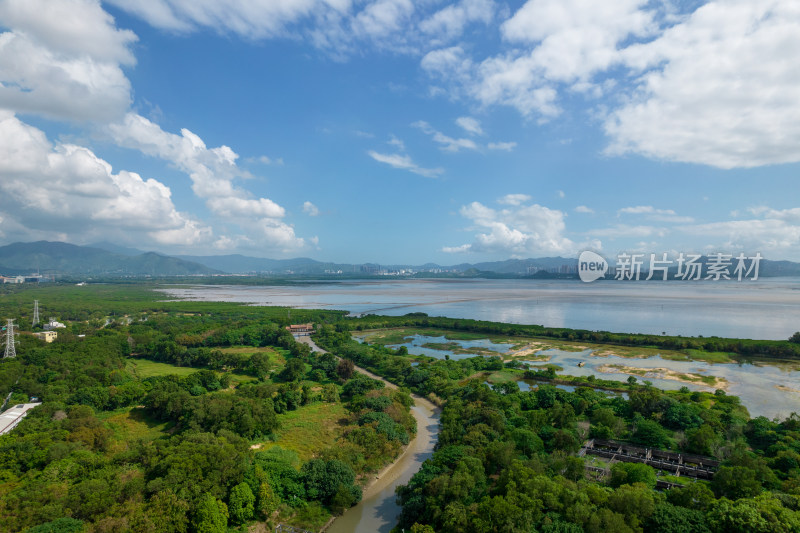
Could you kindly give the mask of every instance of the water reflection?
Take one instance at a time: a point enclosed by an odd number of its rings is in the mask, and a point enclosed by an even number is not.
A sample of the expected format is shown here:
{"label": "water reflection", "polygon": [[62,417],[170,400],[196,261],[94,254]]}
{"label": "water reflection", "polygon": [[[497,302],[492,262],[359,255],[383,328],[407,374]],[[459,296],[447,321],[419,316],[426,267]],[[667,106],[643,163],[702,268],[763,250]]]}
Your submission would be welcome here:
{"label": "water reflection", "polygon": [[420,311],[432,315],[606,331],[694,336],[698,335],[766,339],[786,339],[797,330],[800,319],[800,278],[768,278],[753,282],[665,282],[629,283],[609,281],[589,284],[568,280],[392,280],[331,282],[286,286],[201,286],[163,289],[170,295],[188,299],[247,302],[252,304],[312,308],[342,309],[357,314],[367,313],[397,315]]}
{"label": "water reflection", "polygon": [[396,487],[406,484],[419,469],[424,461],[432,456],[439,432],[439,416],[429,404],[418,401],[412,410],[418,424],[417,435],[410,445],[410,449],[388,470],[384,472],[379,480],[365,492],[364,497],[360,503],[347,511],[340,517],[336,519],[326,531],[328,533],[389,533],[397,523],[401,509],[397,504],[395,492]]}
{"label": "water reflection", "polygon": [[[656,356],[645,358],[634,358],[612,355],[596,356],[591,348],[578,352],[555,349],[539,350],[536,355],[548,355],[550,363],[558,365],[564,369],[563,374],[588,377],[593,375],[598,378],[624,382],[631,376],[621,371],[611,371],[615,365],[647,370],[666,369],[682,373],[724,378],[728,383],[727,392],[740,398],[753,417],[760,416],[784,418],[793,412],[800,412],[800,371],[794,370],[785,365],[775,365],[740,363],[714,364],[697,361],[675,361]],[[455,353],[451,350],[435,350],[421,346],[431,342],[441,343],[445,337],[429,337],[414,334],[406,343],[393,345],[394,349],[404,345],[412,355],[425,355],[442,360],[446,355],[453,359],[461,359],[474,356]],[[700,383],[690,383],[656,377],[638,378],[649,381],[656,387],[666,390],[675,390],[685,387],[694,390],[714,392],[713,387]],[[470,341],[448,341],[464,347],[481,346],[501,353],[511,348],[509,344],[492,343],[488,340]],[[521,361],[532,366],[541,365],[543,361]],[[522,390],[524,382],[517,382]],[[572,390],[567,386],[558,386],[567,390]],[[601,366],[607,371],[601,373]]]}

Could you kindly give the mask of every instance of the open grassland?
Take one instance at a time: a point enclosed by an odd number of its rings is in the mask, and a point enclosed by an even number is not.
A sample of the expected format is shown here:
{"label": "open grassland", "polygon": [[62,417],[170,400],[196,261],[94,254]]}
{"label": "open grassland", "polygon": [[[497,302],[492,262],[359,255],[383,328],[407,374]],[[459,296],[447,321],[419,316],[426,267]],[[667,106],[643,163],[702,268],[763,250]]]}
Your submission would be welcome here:
{"label": "open grassland", "polygon": [[521,378],[524,372],[517,370],[504,370],[488,373],[485,380],[494,385],[517,380]]}
{"label": "open grassland", "polygon": [[198,371],[198,369],[190,367],[181,367],[165,363],[151,361],[146,359],[129,359],[126,363],[126,369],[139,379],[145,379],[151,377],[169,375],[177,375],[183,377]]}
{"label": "open grassland", "polygon": [[112,430],[115,442],[115,451],[123,451],[128,449],[131,444],[140,440],[150,441],[169,434],[174,424],[158,420],[148,415],[143,408],[135,407],[129,407],[111,411],[98,413],[98,418],[104,420],[108,428]]}
{"label": "open grassland", "polygon": [[342,427],[340,421],[348,415],[347,411],[342,403],[328,403],[318,402],[278,415],[280,426],[276,433],[275,441],[261,443],[259,449],[264,450],[276,446],[295,451],[302,461],[310,459],[321,450],[330,446],[336,441],[341,434]]}
{"label": "open grassland", "polygon": [[[139,379],[144,379],[151,377],[169,375],[177,375],[183,377],[198,371],[202,369],[191,367],[183,367],[160,362],[156,362],[145,359],[129,359],[126,363],[126,370]],[[235,373],[228,373],[232,383],[236,384],[241,383],[255,381],[256,377]]]}

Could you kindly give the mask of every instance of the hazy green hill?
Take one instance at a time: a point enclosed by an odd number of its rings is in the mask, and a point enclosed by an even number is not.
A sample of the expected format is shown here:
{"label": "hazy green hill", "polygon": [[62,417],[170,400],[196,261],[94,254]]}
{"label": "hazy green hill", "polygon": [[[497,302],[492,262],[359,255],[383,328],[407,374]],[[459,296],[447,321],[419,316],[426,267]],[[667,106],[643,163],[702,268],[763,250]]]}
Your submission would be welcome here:
{"label": "hazy green hill", "polygon": [[150,252],[134,256],[122,255],[91,247],[79,246],[61,242],[38,241],[30,243],[14,243],[0,248],[0,273],[5,275],[28,274],[35,272],[48,273],[94,275],[148,275],[161,276],[207,274],[219,273],[217,270],[195,263]]}

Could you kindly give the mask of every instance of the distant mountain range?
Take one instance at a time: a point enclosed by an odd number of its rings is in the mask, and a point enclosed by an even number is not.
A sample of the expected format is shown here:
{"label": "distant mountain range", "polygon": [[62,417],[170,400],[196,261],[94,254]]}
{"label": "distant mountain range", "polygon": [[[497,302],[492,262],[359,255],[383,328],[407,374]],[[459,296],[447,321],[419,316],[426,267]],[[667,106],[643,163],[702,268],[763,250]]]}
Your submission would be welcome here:
{"label": "distant mountain range", "polygon": [[[297,276],[334,276],[355,277],[389,273],[410,273],[422,277],[528,277],[575,277],[577,258],[550,257],[461,264],[446,266],[430,263],[422,265],[380,265],[372,263],[352,264],[323,262],[308,258],[280,259],[257,258],[237,254],[209,256],[194,256],[184,255],[170,256],[123,247],[109,242],[101,242],[88,246],[79,246],[61,242],[40,241],[31,243],[16,243],[0,247],[0,275],[30,274],[38,271],[44,274],[115,276],[206,276],[224,274],[263,274]],[[800,263],[788,261],[774,261],[763,259],[760,268],[760,277],[786,276],[800,276]]]}
{"label": "distant mountain range", "polygon": [[122,254],[91,246],[79,246],[61,242],[40,241],[29,243],[16,243],[0,247],[0,274],[7,275],[31,274],[37,272],[44,274],[63,275],[67,274],[121,276],[166,276],[211,275],[221,272],[200,264],[151,252],[141,252],[135,255]]}

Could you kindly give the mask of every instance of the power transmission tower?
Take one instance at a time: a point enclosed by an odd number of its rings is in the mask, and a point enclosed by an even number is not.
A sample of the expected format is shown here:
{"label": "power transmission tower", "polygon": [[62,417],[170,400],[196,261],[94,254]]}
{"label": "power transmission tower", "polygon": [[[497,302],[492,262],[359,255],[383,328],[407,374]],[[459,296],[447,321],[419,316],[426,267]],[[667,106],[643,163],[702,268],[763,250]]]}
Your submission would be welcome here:
{"label": "power transmission tower", "polygon": [[4,358],[12,358],[16,357],[16,352],[15,347],[16,343],[15,339],[13,319],[8,319],[6,329],[6,336]]}
{"label": "power transmission tower", "polygon": [[34,300],[34,311],[32,323],[32,327],[38,324],[40,320],[39,315],[39,304],[38,300]]}

